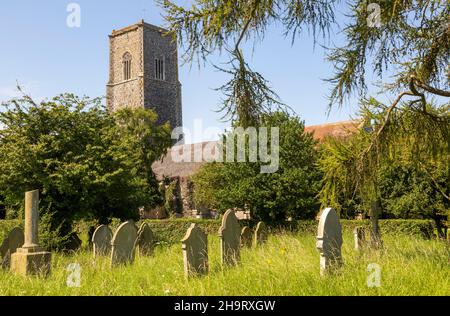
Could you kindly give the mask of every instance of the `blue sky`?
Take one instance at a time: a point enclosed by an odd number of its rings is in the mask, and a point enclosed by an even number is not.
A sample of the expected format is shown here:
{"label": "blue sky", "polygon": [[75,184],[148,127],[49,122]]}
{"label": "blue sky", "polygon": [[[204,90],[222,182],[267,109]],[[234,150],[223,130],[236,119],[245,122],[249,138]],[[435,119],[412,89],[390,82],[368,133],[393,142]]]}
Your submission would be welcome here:
{"label": "blue sky", "polygon": [[[15,86],[17,80],[36,99],[48,98],[63,92],[72,92],[93,97],[105,95],[105,86],[108,79],[108,35],[113,30],[135,23],[144,18],[146,22],[164,26],[161,9],[151,0],[81,0],[75,1],[53,0],[17,0],[0,2],[0,27],[1,31],[0,68],[0,101],[4,101],[16,95]],[[308,125],[312,125],[349,119],[357,108],[357,98],[353,99],[341,109],[335,109],[327,116],[327,97],[330,86],[322,80],[332,75],[332,66],[324,60],[325,52],[318,44],[314,49],[312,39],[307,33],[298,38],[294,45],[282,36],[282,30],[276,25],[270,28],[264,41],[256,45],[254,50],[246,50],[252,68],[265,76],[284,102],[290,106]],[[199,69],[195,66],[180,65],[180,80],[183,86],[183,116],[184,126],[192,129],[195,119],[202,119],[203,128],[210,127],[226,128],[230,124],[220,122],[221,114],[216,112],[222,96],[220,92],[213,90],[227,81],[228,77],[209,66]],[[69,28],[66,24],[67,14],[67,4],[77,2],[81,8],[81,28]],[[213,62],[227,62],[225,56],[215,56]],[[332,40],[339,43],[339,34],[332,34]],[[212,136],[203,136],[204,140],[215,138]],[[182,4],[186,4],[190,1],[177,1]]]}

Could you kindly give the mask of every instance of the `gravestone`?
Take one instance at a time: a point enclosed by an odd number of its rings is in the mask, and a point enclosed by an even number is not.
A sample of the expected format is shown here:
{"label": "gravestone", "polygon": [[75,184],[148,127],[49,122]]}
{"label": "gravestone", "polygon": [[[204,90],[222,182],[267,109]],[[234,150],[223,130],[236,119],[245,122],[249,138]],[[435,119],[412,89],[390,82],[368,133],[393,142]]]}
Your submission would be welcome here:
{"label": "gravestone", "polygon": [[381,234],[379,226],[379,218],[381,215],[381,211],[380,202],[376,201],[371,204],[370,212],[369,214],[371,222],[370,239],[370,247],[374,248],[375,249],[379,249],[383,247],[382,243]]}
{"label": "gravestone", "polygon": [[355,227],[353,233],[354,234],[355,250],[359,251],[360,250],[366,245],[366,231],[364,227]]}
{"label": "gravestone", "polygon": [[253,236],[251,230],[248,226],[244,226],[241,232],[241,247],[245,247],[249,248],[252,246]]}
{"label": "gravestone", "polygon": [[222,224],[219,230],[219,235],[221,242],[221,252],[222,264],[226,266],[233,266],[237,265],[240,261],[240,239],[241,231],[240,226],[233,210],[228,210],[224,215],[222,220]]}
{"label": "gravestone", "polygon": [[182,245],[184,264],[184,269],[186,278],[194,276],[203,275],[208,273],[208,248],[207,235],[199,228],[197,224],[191,224],[187,232],[182,241]]}
{"label": "gravestone", "polygon": [[135,248],[134,248],[137,236],[137,228],[133,221],[131,220],[121,224],[116,231],[111,241],[112,250],[111,253],[111,268],[118,265],[132,263],[134,260],[134,254]]}
{"label": "gravestone", "polygon": [[342,264],[341,247],[343,242],[342,237],[342,230],[337,213],[331,208],[326,208],[323,212],[320,217],[318,229],[317,242],[316,246],[320,253],[320,272],[322,276],[327,272],[334,269]]}
{"label": "gravestone", "polygon": [[1,259],[0,264],[3,269],[10,269],[11,255],[14,253],[24,244],[24,234],[21,228],[15,227],[7,236],[0,247],[0,257]]}
{"label": "gravestone", "polygon": [[135,248],[138,249],[140,255],[143,256],[149,256],[153,255],[154,250],[156,243],[156,239],[152,231],[147,223],[143,223],[139,229],[137,235],[136,243],[135,244]]}
{"label": "gravestone", "polygon": [[10,268],[12,272],[23,276],[34,275],[46,276],[50,273],[51,267],[51,253],[44,251],[44,249],[39,246],[38,239],[39,203],[39,190],[28,192],[25,193],[25,219],[24,242],[21,248],[17,249],[16,253],[11,255],[11,266]]}
{"label": "gravestone", "polygon": [[92,236],[93,252],[94,258],[101,256],[106,256],[110,254],[111,248],[111,242],[113,235],[111,229],[106,225],[100,225],[94,232]]}
{"label": "gravestone", "polygon": [[267,241],[268,237],[267,229],[265,224],[263,223],[265,222],[259,222],[257,225],[257,226],[254,233],[254,245],[256,246],[261,245]]}

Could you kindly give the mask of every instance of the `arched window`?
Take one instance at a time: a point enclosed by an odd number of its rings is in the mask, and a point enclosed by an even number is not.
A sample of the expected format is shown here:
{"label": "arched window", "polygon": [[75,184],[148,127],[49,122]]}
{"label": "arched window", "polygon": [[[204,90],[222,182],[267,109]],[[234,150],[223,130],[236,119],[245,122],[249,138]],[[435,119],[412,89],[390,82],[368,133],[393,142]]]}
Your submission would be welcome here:
{"label": "arched window", "polygon": [[127,53],[124,54],[123,59],[123,66],[124,80],[129,80],[131,77],[131,64],[132,58],[131,54],[127,52]]}

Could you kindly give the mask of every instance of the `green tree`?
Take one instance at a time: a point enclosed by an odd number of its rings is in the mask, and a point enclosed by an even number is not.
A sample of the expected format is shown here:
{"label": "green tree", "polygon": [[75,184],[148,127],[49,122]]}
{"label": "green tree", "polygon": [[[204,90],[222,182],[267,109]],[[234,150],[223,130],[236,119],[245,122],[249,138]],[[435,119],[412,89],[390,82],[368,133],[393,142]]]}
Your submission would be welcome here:
{"label": "green tree", "polygon": [[[448,164],[450,160],[446,159],[450,144],[450,116],[448,110],[449,85],[450,29],[448,22],[450,7],[447,0],[402,0],[380,1],[353,0],[340,7],[345,15],[345,23],[340,26],[337,20],[337,5],[342,1],[290,0],[196,0],[189,9],[167,0],[158,0],[164,11],[170,34],[176,36],[185,49],[184,56],[188,62],[207,62],[213,52],[225,53],[230,58],[229,69],[222,69],[232,77],[222,88],[225,98],[222,106],[225,116],[243,126],[257,125],[260,116],[276,107],[283,106],[262,75],[252,70],[245,58],[242,47],[245,42],[263,40],[268,28],[276,24],[282,26],[285,36],[294,41],[303,30],[311,31],[315,42],[322,37],[326,39],[330,33],[344,33],[343,45],[328,48],[327,58],[334,68],[334,74],[327,79],[331,86],[330,106],[341,106],[350,95],[357,94],[363,102],[378,103],[377,124],[358,156],[348,155],[347,164],[354,164],[352,177],[358,190],[365,190],[366,199],[376,198],[377,179],[375,175],[384,157],[398,154],[397,145],[407,138],[412,141],[410,149],[415,161],[420,161],[432,154]],[[394,100],[389,105],[383,104],[367,97],[367,73],[379,80],[380,92]],[[386,76],[394,78],[394,82],[382,82]]]}
{"label": "green tree", "polygon": [[[150,170],[151,163],[162,155],[170,144],[170,132],[167,126],[155,127],[156,115],[148,111],[140,110],[135,111],[127,110],[110,115],[101,104],[99,99],[79,98],[71,94],[65,94],[41,103],[36,103],[28,96],[4,103],[5,111],[0,113],[0,162],[0,192],[9,211],[19,216],[23,208],[24,191],[39,189],[41,196],[40,206],[41,218],[49,219],[48,230],[58,231],[58,235],[62,238],[71,233],[73,221],[80,219],[94,219],[103,224],[115,217],[125,220],[139,218],[139,208],[161,203],[162,199],[158,194],[156,182]],[[62,239],[58,247],[64,248],[65,244]]]}
{"label": "green tree", "polygon": [[[223,211],[236,207],[251,209],[253,220],[260,220],[274,224],[283,222],[289,217],[297,219],[313,218],[319,207],[316,196],[320,188],[321,175],[316,166],[318,154],[315,148],[317,144],[311,134],[305,132],[303,123],[298,117],[294,117],[282,112],[262,115],[261,126],[279,127],[279,146],[280,150],[278,171],[274,173],[261,173],[262,162],[242,162],[211,163],[206,165],[193,177],[194,185],[194,196],[196,204]],[[249,151],[249,143],[246,142],[247,156]],[[270,149],[270,136],[267,145]],[[225,135],[225,141],[230,135]]]}
{"label": "green tree", "polygon": [[[330,205],[338,209],[344,216],[353,217],[356,211],[368,211],[371,201],[380,200],[385,217],[400,218],[427,218],[435,220],[438,227],[442,224],[443,215],[450,213],[450,167],[448,163],[450,155],[446,134],[437,130],[432,131],[431,126],[436,126],[431,117],[426,116],[418,117],[412,113],[395,110],[391,113],[391,119],[397,123],[384,126],[391,138],[382,143],[372,144],[373,135],[377,130],[377,123],[385,113],[381,105],[374,98],[363,103],[360,115],[362,128],[349,137],[342,139],[328,139],[323,143],[321,157],[319,164],[324,176],[324,183],[320,196],[323,205]],[[427,111],[434,113],[440,112],[438,116],[449,115],[449,109],[439,108],[432,105],[427,105]],[[371,145],[385,155],[373,155],[373,159],[363,162],[362,159],[367,158],[368,149]],[[402,125],[406,129],[396,129]],[[436,142],[435,146],[428,145]]]}

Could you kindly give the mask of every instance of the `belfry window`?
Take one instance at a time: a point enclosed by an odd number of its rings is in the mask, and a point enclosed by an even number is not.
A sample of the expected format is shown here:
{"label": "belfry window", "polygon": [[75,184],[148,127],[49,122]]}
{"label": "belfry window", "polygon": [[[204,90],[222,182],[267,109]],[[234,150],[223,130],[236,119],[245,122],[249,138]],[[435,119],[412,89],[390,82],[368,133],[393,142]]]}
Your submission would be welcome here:
{"label": "belfry window", "polygon": [[165,74],[164,61],[165,60],[156,58],[155,61],[155,78],[161,80],[165,80]]}
{"label": "belfry window", "polygon": [[123,72],[124,80],[129,80],[131,77],[131,64],[132,58],[131,54],[127,52],[127,53],[124,54],[123,59]]}

